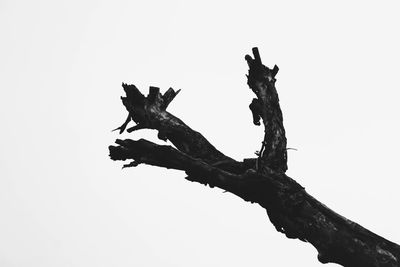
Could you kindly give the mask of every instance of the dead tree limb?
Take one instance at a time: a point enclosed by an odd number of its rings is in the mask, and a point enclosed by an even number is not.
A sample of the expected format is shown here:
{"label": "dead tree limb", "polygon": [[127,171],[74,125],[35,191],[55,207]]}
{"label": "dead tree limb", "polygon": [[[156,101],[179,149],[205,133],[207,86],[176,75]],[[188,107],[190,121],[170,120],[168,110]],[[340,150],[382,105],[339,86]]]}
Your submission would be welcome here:
{"label": "dead tree limb", "polygon": [[141,164],[146,164],[185,171],[187,180],[227,190],[247,201],[257,203],[267,210],[270,220],[278,231],[283,233],[289,238],[295,238],[312,244],[318,251],[318,260],[322,263],[334,262],[347,267],[387,267],[400,266],[400,246],[387,240],[334,212],[308,194],[302,186],[285,174],[287,167],[286,140],[279,100],[275,85],[275,76],[279,70],[276,65],[272,70],[263,65],[257,48],[253,48],[253,58],[247,54],[245,58],[249,66],[248,85],[256,95],[250,105],[254,124],[259,125],[262,119],[265,133],[261,148],[256,159],[245,159],[239,162],[225,155],[208,142],[201,134],[193,130],[178,118],[166,111],[167,107],[179,91],[175,91],[171,88],[163,95],[159,92],[159,88],[151,87],[149,93],[146,97],[133,85],[122,84],[127,96],[121,99],[129,114],[123,125],[117,129],[123,132],[131,120],[135,121],[135,126],[128,128],[128,132],[145,128],[158,130],[158,137],[162,140],[170,140],[175,147],[160,145],[141,139],[137,141],[131,140],[116,140],[117,145],[109,147],[111,160],[132,160],[123,167],[132,167]]}

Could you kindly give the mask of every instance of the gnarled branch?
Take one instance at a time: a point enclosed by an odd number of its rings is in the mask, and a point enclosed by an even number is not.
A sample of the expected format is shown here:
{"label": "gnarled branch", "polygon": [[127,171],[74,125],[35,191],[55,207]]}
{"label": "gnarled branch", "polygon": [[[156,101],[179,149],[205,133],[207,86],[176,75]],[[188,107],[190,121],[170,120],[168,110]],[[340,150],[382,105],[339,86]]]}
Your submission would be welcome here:
{"label": "gnarled branch", "polygon": [[175,147],[158,145],[143,139],[135,141],[129,139],[116,141],[117,146],[109,146],[111,160],[133,160],[124,167],[136,166],[140,163],[186,171],[186,179],[192,181],[226,190],[248,201],[256,203],[265,208],[271,221],[278,231],[282,232],[289,238],[296,238],[312,244],[318,251],[318,260],[323,263],[331,262],[354,267],[400,266],[400,246],[377,235],[331,210],[307,193],[303,187],[285,174],[287,168],[286,147],[286,139],[278,97],[275,86],[275,76],[279,68],[269,69],[263,65],[257,49],[253,49],[254,58],[246,56],[249,67],[248,84],[257,96],[250,106],[255,124],[259,125],[262,118],[265,130],[263,145],[258,159],[246,159],[241,162],[237,162],[216,149],[199,133],[191,129],[179,119],[166,111],[168,105],[177,93],[171,88],[164,95],[160,94],[158,88],[151,87],[147,98],[134,86],[123,84],[126,95],[122,100],[129,113],[128,117],[124,124],[117,129],[124,131],[131,119],[137,123],[131,130],[146,128],[159,130],[159,139],[171,141]]}
{"label": "gnarled branch", "polygon": [[259,152],[259,157],[260,169],[265,166],[279,172],[285,172],[287,169],[287,155],[285,130],[283,124],[283,120],[282,113],[280,108],[278,95],[275,86],[275,77],[279,69],[276,64],[272,70],[262,64],[259,52],[257,48],[253,48],[254,59],[247,54],[245,58],[249,66],[248,83],[249,86],[256,95],[249,107],[253,115],[253,123],[256,125],[260,125],[260,118],[262,119],[265,133],[261,148]]}
{"label": "gnarled branch", "polygon": [[211,143],[198,132],[192,129],[181,120],[165,110],[179,92],[169,87],[166,93],[161,94],[158,87],[150,87],[148,96],[144,96],[135,85],[129,85],[122,83],[126,96],[121,98],[123,103],[128,112],[127,118],[123,124],[116,129],[121,133],[125,130],[130,121],[134,121],[136,125],[127,129],[127,132],[130,132],[142,129],[153,129],[158,130],[158,138],[165,141],[170,140],[176,148],[190,156],[201,159],[206,162],[218,166],[223,169],[226,168],[233,172],[238,173],[242,172],[254,165],[255,160],[247,160],[244,162],[238,162],[231,158],[225,155],[214,147]]}

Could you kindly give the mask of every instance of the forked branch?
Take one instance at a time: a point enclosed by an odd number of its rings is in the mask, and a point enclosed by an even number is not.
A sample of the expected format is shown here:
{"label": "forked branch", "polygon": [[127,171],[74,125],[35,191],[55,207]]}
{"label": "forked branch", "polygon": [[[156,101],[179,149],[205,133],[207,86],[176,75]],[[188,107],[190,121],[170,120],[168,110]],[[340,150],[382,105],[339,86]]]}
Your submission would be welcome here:
{"label": "forked branch", "polygon": [[254,124],[259,125],[263,122],[265,133],[258,159],[248,159],[238,162],[220,152],[199,133],[189,127],[178,118],[166,111],[167,107],[179,91],[175,92],[171,87],[164,95],[155,87],[150,87],[149,95],[145,96],[133,85],[122,84],[127,96],[121,98],[128,112],[128,116],[124,124],[117,129],[123,132],[132,119],[137,125],[127,129],[128,132],[145,128],[158,130],[158,137],[162,140],[170,140],[175,147],[160,145],[142,139],[137,141],[129,140],[116,140],[116,146],[109,146],[111,160],[132,160],[123,167],[133,167],[139,164],[146,164],[185,171],[187,180],[224,189],[250,202],[257,203],[267,210],[270,220],[278,231],[283,233],[289,238],[295,238],[312,244],[318,251],[318,260],[323,263],[331,262],[353,267],[400,266],[400,246],[381,237],[329,209],[307,193],[303,187],[285,174],[287,167],[286,140],[279,100],[275,85],[278,66],[270,69],[263,65],[257,48],[253,48],[253,57],[247,55],[245,58],[249,66],[248,85],[257,96],[250,105]]}

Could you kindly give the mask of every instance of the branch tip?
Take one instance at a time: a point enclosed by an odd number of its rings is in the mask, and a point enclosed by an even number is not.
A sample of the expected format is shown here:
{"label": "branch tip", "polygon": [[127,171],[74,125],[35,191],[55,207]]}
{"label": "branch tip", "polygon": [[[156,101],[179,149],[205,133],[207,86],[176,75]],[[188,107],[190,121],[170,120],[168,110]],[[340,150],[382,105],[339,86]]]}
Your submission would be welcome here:
{"label": "branch tip", "polygon": [[276,65],[275,64],[272,70],[271,69],[271,74],[273,78],[275,77],[279,70],[279,67]]}
{"label": "branch tip", "polygon": [[138,124],[134,126],[127,129],[127,132],[130,133],[137,130],[145,129],[146,127],[145,128],[142,124]]}
{"label": "branch tip", "polygon": [[253,47],[252,50],[254,56],[254,60],[256,63],[261,65],[262,63],[258,48],[257,47]]}
{"label": "branch tip", "polygon": [[148,97],[147,97],[150,103],[153,103],[158,95],[160,91],[160,88],[158,87],[150,86],[149,88],[149,92]]}

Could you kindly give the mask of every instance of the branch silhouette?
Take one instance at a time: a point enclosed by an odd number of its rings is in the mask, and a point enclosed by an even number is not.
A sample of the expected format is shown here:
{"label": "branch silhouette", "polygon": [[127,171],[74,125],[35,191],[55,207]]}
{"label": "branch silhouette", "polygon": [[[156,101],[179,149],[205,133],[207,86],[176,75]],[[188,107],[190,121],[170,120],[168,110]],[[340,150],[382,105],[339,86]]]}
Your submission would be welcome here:
{"label": "branch silhouette", "polygon": [[[123,140],[117,139],[115,145],[109,146],[111,160],[131,160],[123,167],[134,167],[140,164],[146,164],[185,171],[187,180],[223,189],[253,203],[257,203],[266,210],[271,222],[279,232],[284,233],[287,237],[311,243],[318,250],[318,260],[322,263],[332,262],[349,267],[375,267],[382,266],[389,267],[400,266],[400,246],[372,232],[336,213],[308,194],[302,186],[285,174],[287,168],[287,152],[285,132],[278,94],[275,86],[276,76],[279,70],[276,65],[271,69],[263,65],[257,48],[252,48],[253,56],[245,55],[249,68],[247,83],[256,96],[249,106],[253,116],[253,124],[264,126],[264,137],[261,148],[256,157],[237,161],[224,154],[213,146],[203,135],[187,126],[184,122],[167,111],[167,107],[179,92],[171,88],[162,95],[158,87],[151,87],[147,96],[143,95],[135,85],[122,84],[126,96],[120,98],[128,112],[127,120],[117,129],[121,133],[126,130],[130,132],[142,129],[153,129],[158,131],[158,139],[169,140],[174,146],[161,145],[142,139],[136,141],[128,139]],[[127,129],[129,122],[134,121],[136,125]]]}

